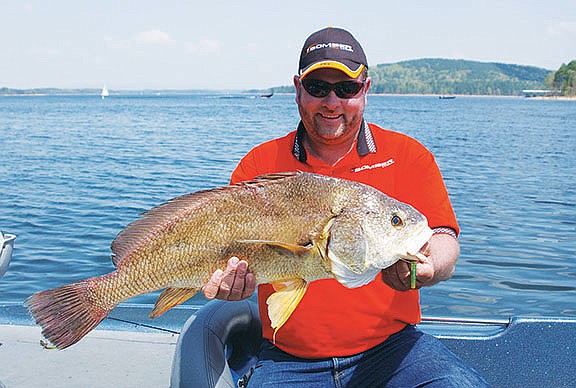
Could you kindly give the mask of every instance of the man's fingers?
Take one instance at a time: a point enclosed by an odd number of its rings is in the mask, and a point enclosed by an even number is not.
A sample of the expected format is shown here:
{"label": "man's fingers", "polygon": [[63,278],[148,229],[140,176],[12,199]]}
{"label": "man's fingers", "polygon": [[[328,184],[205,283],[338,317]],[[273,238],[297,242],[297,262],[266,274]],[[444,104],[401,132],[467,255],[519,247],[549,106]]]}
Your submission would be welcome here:
{"label": "man's fingers", "polygon": [[239,261],[238,257],[232,256],[234,257],[229,258],[228,263],[227,261],[227,266],[226,270],[229,271],[233,271],[237,268]]}
{"label": "man's fingers", "polygon": [[244,289],[245,282],[245,278],[248,270],[248,263],[242,260],[238,262],[238,264],[236,268],[234,281],[230,290],[230,294],[241,296]]}
{"label": "man's fingers", "polygon": [[248,273],[248,263],[243,260],[239,260],[237,264],[233,271],[234,276],[229,278],[224,278],[223,284],[226,283],[226,286],[220,288],[228,289],[227,300],[239,300],[243,299],[243,295],[245,290],[246,282],[246,277]]}
{"label": "man's fingers", "polygon": [[212,275],[210,279],[207,283],[203,288],[204,296],[208,299],[214,299],[217,295],[220,288],[221,280],[224,274],[222,270],[218,269]]}
{"label": "man's fingers", "polygon": [[220,299],[231,300],[235,300],[233,296],[230,295],[235,293],[234,288],[234,283],[240,279],[236,279],[238,271],[237,270],[239,259],[235,257],[231,257],[228,261],[226,269],[223,276],[221,280],[220,287],[217,297]]}
{"label": "man's fingers", "polygon": [[254,274],[252,273],[247,273],[245,279],[245,284],[244,289],[242,293],[242,299],[248,298],[249,297],[254,294],[256,287],[256,279]]}
{"label": "man's fingers", "polygon": [[401,291],[405,291],[410,289],[410,269],[408,263],[401,261],[399,261],[393,265],[387,268],[381,272],[382,280],[391,287],[397,290]]}
{"label": "man's fingers", "polygon": [[207,284],[203,287],[203,292],[207,299],[211,299],[216,298],[226,300],[239,300],[244,299],[250,296],[254,293],[256,286],[256,282],[254,274],[248,272],[248,264],[245,260],[241,260],[236,257],[231,257],[228,261],[225,271],[216,270],[211,277]]}

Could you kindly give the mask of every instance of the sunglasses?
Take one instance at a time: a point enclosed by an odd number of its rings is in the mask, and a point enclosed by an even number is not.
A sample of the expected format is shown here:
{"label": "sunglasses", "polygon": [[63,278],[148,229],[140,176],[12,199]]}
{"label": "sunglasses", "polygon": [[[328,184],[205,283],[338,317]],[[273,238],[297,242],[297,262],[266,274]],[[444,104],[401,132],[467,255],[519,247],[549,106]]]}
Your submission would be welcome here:
{"label": "sunglasses", "polygon": [[306,79],[300,81],[307,93],[314,97],[319,98],[326,97],[333,89],[337,97],[344,99],[349,99],[355,97],[365,85],[365,82],[349,81],[342,81],[335,84],[316,79]]}

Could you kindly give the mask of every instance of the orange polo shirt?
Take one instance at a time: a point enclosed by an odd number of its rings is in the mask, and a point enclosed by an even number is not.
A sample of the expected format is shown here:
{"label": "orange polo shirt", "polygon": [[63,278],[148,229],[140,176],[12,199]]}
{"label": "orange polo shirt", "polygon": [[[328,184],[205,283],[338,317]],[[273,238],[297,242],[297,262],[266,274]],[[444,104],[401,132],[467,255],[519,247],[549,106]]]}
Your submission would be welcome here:
{"label": "orange polo shirt", "polygon": [[[232,175],[231,182],[235,183],[252,179],[261,174],[290,171],[304,171],[357,181],[373,186],[389,196],[410,204],[426,216],[431,227],[450,227],[458,233],[459,228],[440,171],[431,153],[414,139],[399,133],[383,129],[373,124],[364,123],[354,148],[333,167],[305,153],[301,141],[304,130],[301,123],[298,129],[281,138],[269,141],[254,148],[242,159]],[[275,345],[286,352],[302,358],[322,358],[353,355],[367,350],[383,342],[388,336],[401,330],[407,323],[415,324],[421,320],[418,290],[401,292],[388,287],[378,275],[370,284],[350,290],[333,279],[324,279],[312,282],[300,303],[289,319],[276,333]],[[268,316],[266,300],[274,291],[271,285],[263,284],[258,287],[259,308],[263,327],[263,336],[272,341],[273,333]]]}

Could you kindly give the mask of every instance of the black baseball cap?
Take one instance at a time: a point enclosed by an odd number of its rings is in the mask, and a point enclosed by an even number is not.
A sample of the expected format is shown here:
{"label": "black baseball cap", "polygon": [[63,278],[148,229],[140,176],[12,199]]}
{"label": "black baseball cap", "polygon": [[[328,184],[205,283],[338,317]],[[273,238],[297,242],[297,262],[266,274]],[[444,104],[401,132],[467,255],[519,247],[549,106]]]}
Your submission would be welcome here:
{"label": "black baseball cap", "polygon": [[305,42],[301,52],[299,64],[299,77],[302,79],[315,70],[323,68],[330,68],[340,70],[352,78],[356,78],[360,75],[364,68],[368,67],[366,56],[359,42],[347,31],[341,28],[327,27],[310,35]]}

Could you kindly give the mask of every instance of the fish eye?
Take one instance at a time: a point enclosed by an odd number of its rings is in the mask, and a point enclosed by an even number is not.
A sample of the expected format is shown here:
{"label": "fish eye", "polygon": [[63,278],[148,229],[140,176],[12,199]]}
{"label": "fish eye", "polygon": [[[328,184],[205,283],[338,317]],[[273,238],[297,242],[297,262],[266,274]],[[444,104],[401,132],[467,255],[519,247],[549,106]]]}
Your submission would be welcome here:
{"label": "fish eye", "polygon": [[391,223],[394,228],[398,229],[402,229],[404,226],[404,222],[401,217],[396,214],[394,214],[391,219]]}

